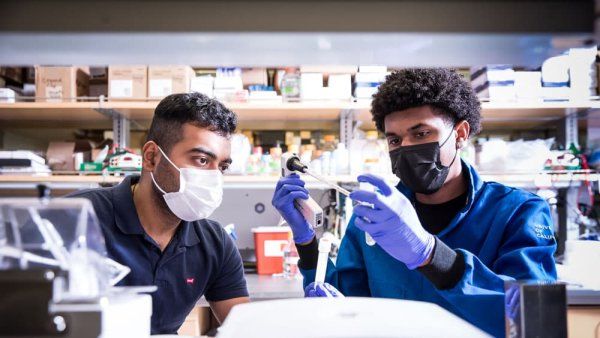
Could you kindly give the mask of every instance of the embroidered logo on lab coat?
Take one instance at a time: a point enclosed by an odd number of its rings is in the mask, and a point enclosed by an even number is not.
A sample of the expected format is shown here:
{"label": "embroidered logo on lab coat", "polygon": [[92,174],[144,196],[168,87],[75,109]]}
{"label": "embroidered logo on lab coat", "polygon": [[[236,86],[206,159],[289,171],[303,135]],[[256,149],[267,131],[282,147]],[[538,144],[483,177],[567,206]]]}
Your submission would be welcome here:
{"label": "embroidered logo on lab coat", "polygon": [[552,230],[550,226],[543,225],[539,224],[535,224],[534,227],[534,232],[536,236],[536,237],[549,240],[553,240],[554,238]]}

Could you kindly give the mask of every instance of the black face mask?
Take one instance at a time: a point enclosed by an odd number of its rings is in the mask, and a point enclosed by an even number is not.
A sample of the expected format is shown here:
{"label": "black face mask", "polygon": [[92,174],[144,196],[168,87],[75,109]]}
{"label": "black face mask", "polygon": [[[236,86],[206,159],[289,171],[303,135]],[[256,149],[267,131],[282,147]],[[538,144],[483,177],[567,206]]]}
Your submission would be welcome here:
{"label": "black face mask", "polygon": [[393,173],[400,178],[401,182],[414,192],[425,194],[431,194],[437,192],[442,186],[446,179],[450,168],[456,159],[457,149],[451,163],[447,166],[441,165],[440,154],[440,150],[453,134],[452,131],[447,138],[440,146],[438,142],[433,142],[408,146],[402,146],[390,152]]}

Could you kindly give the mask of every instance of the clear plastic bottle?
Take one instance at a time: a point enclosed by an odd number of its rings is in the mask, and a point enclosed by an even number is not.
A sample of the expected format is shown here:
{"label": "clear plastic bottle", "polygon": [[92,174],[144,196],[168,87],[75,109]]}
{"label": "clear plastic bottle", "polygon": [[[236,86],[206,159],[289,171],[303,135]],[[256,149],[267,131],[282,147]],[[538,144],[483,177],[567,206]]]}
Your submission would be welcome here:
{"label": "clear plastic bottle", "polygon": [[285,246],[283,250],[283,278],[293,279],[298,278],[299,274],[298,263],[299,257],[291,232],[288,239],[288,243]]}
{"label": "clear plastic bottle", "polygon": [[279,175],[281,174],[281,163],[282,149],[279,145],[279,144],[275,147],[270,148],[270,154],[271,158],[270,169],[271,169],[270,174],[274,174]]}
{"label": "clear plastic bottle", "polygon": [[299,102],[301,99],[301,93],[300,84],[301,78],[296,69],[294,68],[287,68],[281,82],[281,92],[284,102]]}
{"label": "clear plastic bottle", "polygon": [[380,170],[380,161],[382,153],[382,150],[377,139],[378,139],[378,135],[377,131],[370,131],[366,133],[366,142],[362,149],[363,168],[364,172],[368,173],[372,173],[377,174]]}
{"label": "clear plastic bottle", "polygon": [[336,169],[333,175],[346,175],[350,174],[349,153],[346,148],[344,143],[339,143],[336,150],[333,153],[332,160],[336,163],[335,166]]}
{"label": "clear plastic bottle", "polygon": [[336,144],[335,137],[334,135],[327,134],[329,135],[324,135],[323,139],[322,150],[325,151],[333,152],[336,148]]}

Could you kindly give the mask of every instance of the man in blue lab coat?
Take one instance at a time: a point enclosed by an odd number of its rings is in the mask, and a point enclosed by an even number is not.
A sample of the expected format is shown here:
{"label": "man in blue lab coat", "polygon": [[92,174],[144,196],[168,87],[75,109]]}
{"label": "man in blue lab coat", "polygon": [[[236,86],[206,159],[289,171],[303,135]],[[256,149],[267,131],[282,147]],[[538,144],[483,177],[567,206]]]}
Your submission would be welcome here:
{"label": "man in blue lab coat", "polygon": [[[305,285],[307,296],[335,295],[338,291],[347,296],[382,297],[434,302],[494,336],[504,336],[504,281],[517,279],[556,280],[556,270],[553,256],[556,246],[548,203],[536,195],[494,182],[484,182],[473,167],[461,159],[458,153],[470,137],[480,131],[480,104],[469,84],[453,71],[442,69],[408,69],[392,73],[380,87],[372,102],[372,115],[378,129],[385,134],[389,148],[393,172],[402,181],[395,188],[373,174],[361,175],[357,179],[375,187],[375,192],[357,189],[349,197],[355,201],[369,204],[356,206],[340,248],[336,264],[328,262],[326,285]],[[306,284],[314,280],[318,251],[314,232],[294,207],[293,200],[309,198],[300,176],[293,175],[280,179],[272,202],[292,228],[301,259],[299,263]]]}

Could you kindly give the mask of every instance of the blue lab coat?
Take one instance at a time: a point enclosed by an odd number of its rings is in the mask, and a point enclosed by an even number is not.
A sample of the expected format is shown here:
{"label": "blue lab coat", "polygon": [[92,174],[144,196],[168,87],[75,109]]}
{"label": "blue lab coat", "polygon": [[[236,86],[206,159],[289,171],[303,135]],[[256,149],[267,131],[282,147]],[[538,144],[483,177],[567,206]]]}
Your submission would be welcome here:
{"label": "blue lab coat", "polygon": [[[504,337],[504,281],[516,279],[556,280],[556,269],[553,255],[557,246],[553,233],[553,223],[548,204],[537,195],[494,182],[483,182],[474,168],[462,161],[463,169],[468,172],[469,183],[468,203],[442,232],[436,236],[449,247],[462,253],[466,268],[461,280],[451,289],[439,290],[418,270],[410,270],[401,262],[389,255],[377,245],[371,246],[366,244],[365,233],[355,226],[353,215],[341,244],[336,264],[328,263],[326,281],[348,296],[383,297],[431,302],[439,305],[490,334],[497,337]],[[305,286],[314,281],[315,270],[302,270]],[[397,188],[410,199],[414,201],[414,193],[400,183]]]}

